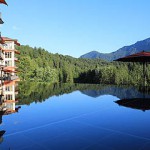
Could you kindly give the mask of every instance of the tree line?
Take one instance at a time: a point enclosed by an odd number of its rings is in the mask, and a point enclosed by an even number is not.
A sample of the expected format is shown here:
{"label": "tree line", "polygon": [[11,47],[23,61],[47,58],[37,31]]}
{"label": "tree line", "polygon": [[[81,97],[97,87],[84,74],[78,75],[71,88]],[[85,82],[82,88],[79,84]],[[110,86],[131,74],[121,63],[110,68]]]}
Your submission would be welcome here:
{"label": "tree line", "polygon": [[[22,81],[36,81],[40,82],[63,83],[95,83],[100,84],[98,83],[111,84],[123,84],[142,85],[143,83],[142,65],[138,63],[129,63],[113,62],[109,62],[99,59],[92,59],[74,58],[70,56],[64,56],[60,54],[53,54],[41,48],[33,48],[27,45],[25,46],[16,47],[16,49],[20,51],[21,53],[18,57],[20,62],[17,65],[19,69],[18,70],[18,74]],[[146,82],[148,86],[150,83],[150,66],[148,65],[147,64],[146,77]]]}
{"label": "tree line", "polygon": [[49,98],[50,97],[55,96],[59,96],[67,93],[68,94],[78,90],[82,91],[89,90],[98,90],[102,89],[107,86],[106,85],[102,85],[100,86],[97,84],[86,84],[62,83],[58,83],[34,82],[20,82],[19,84],[18,91],[19,89],[19,94],[17,95],[17,99],[19,99],[19,103],[18,101],[17,105],[25,105],[23,104],[29,105],[34,102],[37,103],[43,102]]}

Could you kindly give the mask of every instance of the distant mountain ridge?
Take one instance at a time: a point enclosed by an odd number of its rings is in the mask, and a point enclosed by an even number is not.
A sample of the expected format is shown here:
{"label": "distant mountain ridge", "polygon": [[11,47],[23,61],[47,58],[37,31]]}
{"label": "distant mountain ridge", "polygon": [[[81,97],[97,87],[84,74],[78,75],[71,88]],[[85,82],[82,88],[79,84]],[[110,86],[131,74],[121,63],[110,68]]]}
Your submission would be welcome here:
{"label": "distant mountain ridge", "polygon": [[85,58],[94,59],[98,58],[103,59],[108,61],[112,61],[119,58],[133,54],[144,50],[145,51],[150,51],[150,38],[147,38],[147,39],[140,41],[139,41],[134,44],[129,46],[125,46],[121,48],[114,52],[110,53],[100,53],[96,51],[92,51],[81,56],[79,57],[81,58]]}

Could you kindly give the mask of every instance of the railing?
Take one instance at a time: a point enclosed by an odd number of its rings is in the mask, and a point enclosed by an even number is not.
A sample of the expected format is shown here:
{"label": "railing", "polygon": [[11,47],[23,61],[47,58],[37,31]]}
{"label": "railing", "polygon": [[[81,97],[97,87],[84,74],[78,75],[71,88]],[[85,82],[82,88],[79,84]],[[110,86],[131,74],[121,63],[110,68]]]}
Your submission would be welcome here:
{"label": "railing", "polygon": [[14,76],[2,77],[0,77],[0,79],[10,81],[14,80],[19,79],[19,77],[15,75]]}
{"label": "railing", "polygon": [[0,46],[3,48],[1,49],[8,50],[12,50],[13,48],[13,46],[8,46],[4,44],[5,45]]}

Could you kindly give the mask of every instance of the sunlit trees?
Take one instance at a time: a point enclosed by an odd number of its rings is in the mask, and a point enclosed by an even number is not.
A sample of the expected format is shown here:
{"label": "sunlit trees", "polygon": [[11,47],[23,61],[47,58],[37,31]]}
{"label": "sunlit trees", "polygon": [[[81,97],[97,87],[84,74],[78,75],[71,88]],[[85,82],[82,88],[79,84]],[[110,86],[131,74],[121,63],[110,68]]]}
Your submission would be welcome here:
{"label": "sunlit trees", "polygon": [[[43,82],[53,82],[74,83],[72,82],[81,83],[97,83],[97,84],[101,83],[110,84],[129,84],[138,85],[142,84],[143,80],[141,79],[143,78],[142,71],[142,65],[141,65],[137,63],[130,63],[112,62],[108,62],[98,59],[88,59],[74,58],[70,56],[65,56],[58,54],[52,54],[45,50],[41,48],[32,48],[28,46],[21,46],[19,47],[15,47],[22,53],[19,57],[20,63],[18,63],[19,73],[19,77],[23,80],[27,80],[25,81],[31,80]],[[147,84],[149,84],[150,82],[150,67],[148,64],[146,74]]]}

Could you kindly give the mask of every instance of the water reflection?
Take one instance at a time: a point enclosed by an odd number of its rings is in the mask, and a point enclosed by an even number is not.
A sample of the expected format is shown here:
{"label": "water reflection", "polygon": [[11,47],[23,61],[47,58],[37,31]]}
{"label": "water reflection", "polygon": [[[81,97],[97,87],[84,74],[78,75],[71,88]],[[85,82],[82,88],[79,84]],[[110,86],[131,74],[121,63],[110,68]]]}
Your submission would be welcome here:
{"label": "water reflection", "polygon": [[143,111],[150,110],[150,98],[135,98],[131,99],[122,99],[115,102],[118,104],[120,105],[118,106],[123,106],[135,109],[138,109]]}
{"label": "water reflection", "polygon": [[141,88],[137,87],[123,86],[112,85],[108,85],[88,84],[54,84],[42,83],[38,83],[32,82],[34,83],[29,83],[25,82],[27,83],[21,83],[19,88],[20,90],[19,95],[20,99],[19,104],[26,104],[28,105],[34,102],[42,102],[49,98],[50,97],[55,96],[59,96],[65,94],[71,93],[75,91],[79,91],[83,94],[94,98],[97,98],[101,96],[107,95],[111,95],[116,97],[121,100],[122,99],[133,99],[137,98],[138,100],[141,99],[149,99],[150,97],[150,90],[143,90],[141,92]]}
{"label": "water reflection", "polygon": [[[139,111],[135,111],[135,109],[127,109],[129,107],[136,108],[135,103],[130,100],[143,97],[148,98],[149,96],[149,91],[145,93],[138,88],[124,86],[104,85],[74,84],[58,84],[27,82],[21,83],[19,83],[19,87],[15,87],[15,102],[16,102],[17,97],[19,98],[18,105],[23,105],[20,112],[13,115],[9,115],[9,117],[3,116],[3,121],[4,125],[2,125],[1,136],[5,138],[1,145],[5,149],[9,149],[9,148],[17,150],[44,149],[67,150],[80,149],[84,150],[109,149],[120,149],[124,150],[129,149],[141,149],[146,147],[150,148],[150,144],[146,145],[150,140],[150,131],[149,129],[150,123],[149,119],[150,111],[146,111],[146,113]],[[115,103],[117,99],[122,106],[121,99],[130,99],[128,107],[122,107]],[[139,101],[138,108],[142,105],[149,105],[149,101],[147,98],[147,104],[143,101]],[[8,94],[9,88],[3,87],[4,90],[6,90],[5,94],[0,94],[3,95]],[[16,107],[12,107],[15,113],[17,111]],[[2,96],[5,97],[4,103],[9,96]],[[19,89],[19,94],[16,90]],[[148,110],[148,108],[144,109],[142,110]],[[1,119],[2,121],[2,114]]]}
{"label": "water reflection", "polygon": [[120,100],[114,102],[120,105],[136,109],[140,109],[144,111],[147,110],[149,110],[150,106],[150,90],[148,89],[141,90],[141,88],[139,87],[122,86],[112,85],[104,85],[80,84],[57,84],[37,83],[29,83],[25,82],[27,83],[21,83],[20,86],[20,91],[21,91],[19,96],[21,100],[20,99],[19,104],[26,104],[28,105],[34,102],[42,102],[49,98],[50,97],[54,96],[58,96],[75,91],[80,91],[82,94],[95,98],[105,95],[111,95],[116,97]]}
{"label": "water reflection", "polygon": [[[137,88],[128,86],[124,86],[110,85],[100,85],[99,89],[94,90],[88,89],[90,90],[85,90],[81,91],[82,93],[92,97],[96,97],[95,98],[100,96],[107,95],[111,95],[117,97],[118,99],[131,98],[136,98],[134,97],[142,98],[143,96],[143,92],[140,91],[138,87]],[[149,97],[149,94],[145,94],[146,97]]]}
{"label": "water reflection", "polygon": [[[18,112],[18,111],[21,107],[20,106],[16,107],[16,104],[18,101],[16,98],[18,94],[18,83],[14,81],[6,81],[2,84],[4,85],[0,85],[0,124],[2,124],[2,117],[5,115],[7,115]],[[0,144],[3,140],[3,135],[4,135],[6,131],[5,130],[1,130],[0,133]]]}

